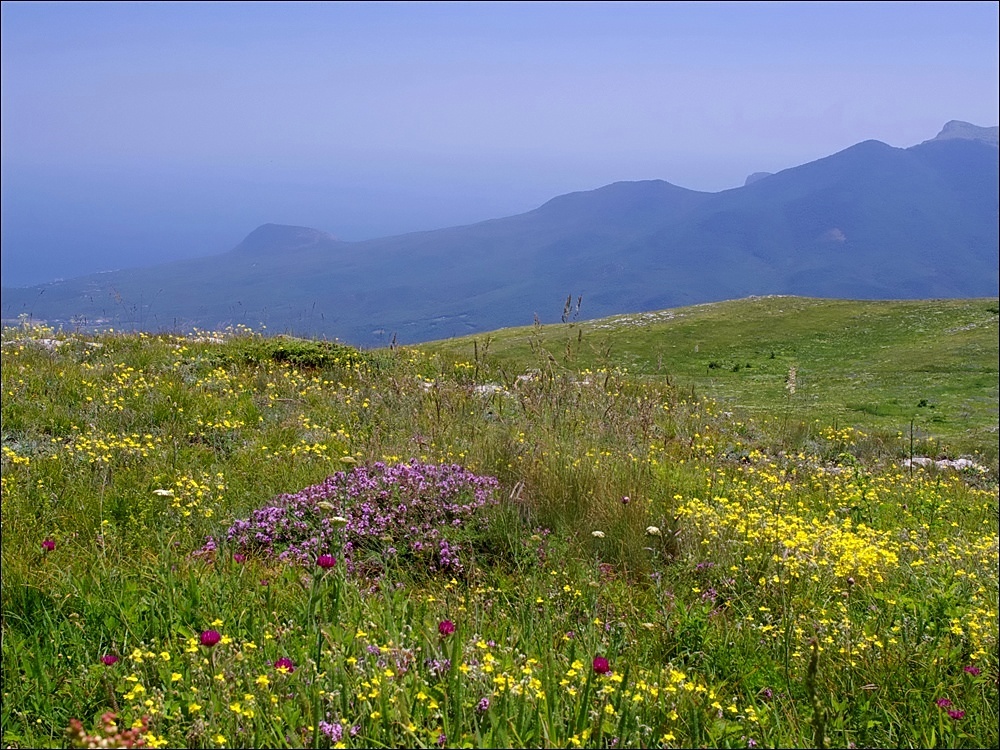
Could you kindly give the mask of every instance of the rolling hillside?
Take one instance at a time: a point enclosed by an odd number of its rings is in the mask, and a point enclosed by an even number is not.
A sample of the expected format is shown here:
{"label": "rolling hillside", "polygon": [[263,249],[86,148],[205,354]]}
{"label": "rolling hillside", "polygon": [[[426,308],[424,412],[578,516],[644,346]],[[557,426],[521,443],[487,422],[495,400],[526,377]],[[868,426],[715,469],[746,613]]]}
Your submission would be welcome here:
{"label": "rolling hillside", "polygon": [[[807,422],[815,418],[868,429],[907,433],[912,419],[916,436],[940,438],[957,451],[978,450],[996,458],[999,374],[998,299],[895,301],[853,301],[774,296],[616,316],[592,321],[513,328],[482,335],[425,343],[419,349],[451,360],[475,362],[511,386],[517,375],[533,368],[556,376],[577,377],[580,372],[622,367],[632,374],[656,380],[666,378],[678,387],[717,399],[723,408],[753,415]],[[791,368],[796,369],[794,394],[786,387]]]}

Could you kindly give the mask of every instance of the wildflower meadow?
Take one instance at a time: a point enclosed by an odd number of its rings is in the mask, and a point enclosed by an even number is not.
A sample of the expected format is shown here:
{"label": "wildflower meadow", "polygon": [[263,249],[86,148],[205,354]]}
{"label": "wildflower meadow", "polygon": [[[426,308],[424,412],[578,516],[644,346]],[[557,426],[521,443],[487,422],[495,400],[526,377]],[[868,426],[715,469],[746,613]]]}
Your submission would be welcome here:
{"label": "wildflower meadow", "polygon": [[792,404],[774,415],[742,415],[665,376],[634,375],[612,364],[576,370],[538,349],[516,367],[476,353],[467,359],[407,346],[371,351],[237,330],[211,334],[69,333],[25,325],[2,331],[2,740],[4,747],[996,747],[998,736],[998,502],[996,452],[959,469],[915,465],[912,435],[839,420],[798,419]]}

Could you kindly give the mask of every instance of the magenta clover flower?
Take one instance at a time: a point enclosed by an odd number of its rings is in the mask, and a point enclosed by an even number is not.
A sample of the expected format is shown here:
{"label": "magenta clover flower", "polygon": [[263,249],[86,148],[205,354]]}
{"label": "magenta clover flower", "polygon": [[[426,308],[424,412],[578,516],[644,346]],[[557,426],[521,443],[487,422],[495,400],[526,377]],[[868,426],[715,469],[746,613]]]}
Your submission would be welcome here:
{"label": "magenta clover flower", "polygon": [[611,671],[610,665],[608,659],[604,657],[598,656],[593,659],[593,669],[595,673],[603,675]]}
{"label": "magenta clover flower", "polygon": [[243,564],[246,560],[246,555],[241,553],[235,553],[232,557],[233,561],[238,564]]}
{"label": "magenta clover flower", "polygon": [[113,665],[119,661],[119,657],[113,654],[106,654],[101,657],[101,661],[104,665],[109,666]]}
{"label": "magenta clover flower", "polygon": [[281,657],[274,662],[274,666],[276,670],[284,674],[287,674],[295,671],[295,666],[293,661],[287,657]]}
{"label": "magenta clover flower", "polygon": [[446,636],[451,634],[455,632],[456,628],[455,624],[449,620],[444,620],[439,623],[438,628],[439,634],[442,636]]}
{"label": "magenta clover flower", "polygon": [[316,562],[317,565],[325,570],[333,568],[336,564],[336,559],[331,555],[328,554],[318,555]]}
{"label": "magenta clover flower", "polygon": [[964,718],[966,712],[962,710],[949,710],[948,713],[949,717],[954,720],[958,720]]}
{"label": "magenta clover flower", "polygon": [[964,667],[964,672],[965,672],[973,676],[977,676],[981,674],[981,670],[977,667],[973,665],[969,665]]}
{"label": "magenta clover flower", "polygon": [[200,641],[203,646],[211,647],[217,644],[221,639],[221,634],[215,630],[206,630],[201,633],[200,637]]}
{"label": "magenta clover flower", "polygon": [[951,701],[947,698],[938,698],[935,702],[938,707],[945,708],[949,707],[953,705]]}
{"label": "magenta clover flower", "polygon": [[52,538],[47,538],[41,542],[41,546],[45,551],[50,552],[55,549],[55,542]]}

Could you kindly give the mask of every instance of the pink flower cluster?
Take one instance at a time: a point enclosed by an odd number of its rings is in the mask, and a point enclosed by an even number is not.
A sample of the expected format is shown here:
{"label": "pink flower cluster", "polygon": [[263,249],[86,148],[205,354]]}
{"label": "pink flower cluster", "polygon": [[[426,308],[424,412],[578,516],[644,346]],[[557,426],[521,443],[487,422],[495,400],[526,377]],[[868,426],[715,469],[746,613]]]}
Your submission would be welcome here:
{"label": "pink flower cluster", "polygon": [[[361,568],[360,559],[404,558],[409,562],[423,563],[430,572],[441,571],[453,575],[462,571],[461,540],[474,525],[485,523],[479,510],[495,503],[496,478],[476,475],[457,465],[422,464],[415,461],[389,466],[381,462],[332,475],[320,484],[274,498],[268,506],[255,510],[249,518],[237,520],[229,529],[226,537],[242,561],[249,554],[304,565],[334,566],[333,550],[340,550],[348,574],[377,576],[380,571]],[[201,553],[211,553],[208,543]]]}
{"label": "pink flower cluster", "polygon": [[956,709],[952,709],[953,703],[949,698],[940,698],[935,701],[938,708],[949,709],[947,712],[949,717],[954,720],[958,720],[965,717],[965,711]]}
{"label": "pink flower cluster", "polygon": [[274,668],[278,671],[284,674],[289,674],[295,671],[295,664],[289,657],[281,657],[274,662]]}

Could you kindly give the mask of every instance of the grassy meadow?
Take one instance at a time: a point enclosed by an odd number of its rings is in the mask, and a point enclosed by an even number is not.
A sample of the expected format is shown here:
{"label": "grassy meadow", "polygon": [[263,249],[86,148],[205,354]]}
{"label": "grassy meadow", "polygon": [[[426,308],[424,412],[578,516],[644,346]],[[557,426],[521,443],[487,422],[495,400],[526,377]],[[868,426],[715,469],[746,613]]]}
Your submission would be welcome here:
{"label": "grassy meadow", "polygon": [[[864,303],[768,298],[602,320],[503,331],[484,337],[365,352],[340,345],[234,331],[188,335],[63,333],[30,326],[3,329],[2,341],[2,744],[7,747],[144,745],[150,747],[690,747],[986,747],[998,745],[997,300]],[[910,455],[973,459],[965,470],[903,467]]]}
{"label": "grassy meadow", "polygon": [[[996,299],[893,301],[822,300],[780,295],[579,322],[572,321],[574,308],[567,308],[566,324],[506,329],[489,335],[436,342],[423,348],[453,357],[471,359],[484,349],[494,365],[514,373],[527,362],[533,361],[568,370],[622,367],[635,377],[664,380],[727,404],[726,408],[762,419],[791,415],[800,421],[861,425],[882,431],[908,431],[912,420],[916,436],[944,440],[950,450],[962,452],[986,451],[989,461],[996,461],[998,384],[998,304]],[[794,396],[784,387],[790,368],[796,367],[797,387]]]}

